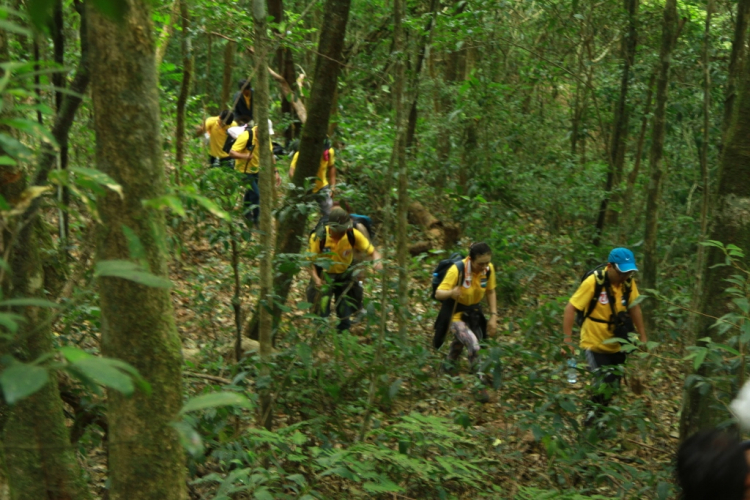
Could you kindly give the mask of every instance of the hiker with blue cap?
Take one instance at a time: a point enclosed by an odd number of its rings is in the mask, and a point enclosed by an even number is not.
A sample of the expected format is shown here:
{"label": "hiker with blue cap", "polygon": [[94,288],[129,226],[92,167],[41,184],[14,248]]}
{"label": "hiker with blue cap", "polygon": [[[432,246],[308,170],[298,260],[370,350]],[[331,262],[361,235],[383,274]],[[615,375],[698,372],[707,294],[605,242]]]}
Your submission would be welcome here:
{"label": "hiker with blue cap", "polygon": [[[608,404],[622,376],[626,353],[621,350],[622,343],[628,341],[628,334],[638,330],[641,342],[647,341],[640,305],[631,305],[640,295],[633,274],[638,270],[633,252],[626,248],[615,248],[609,254],[608,263],[595,268],[584,275],[580,285],[569,301],[564,311],[563,330],[565,343],[562,349],[564,355],[572,356],[576,353],[572,340],[573,325],[577,322],[580,327],[581,335],[579,346],[584,351],[587,363],[595,378],[593,402],[597,404],[598,409]],[[592,419],[588,418],[586,423],[591,423]]]}

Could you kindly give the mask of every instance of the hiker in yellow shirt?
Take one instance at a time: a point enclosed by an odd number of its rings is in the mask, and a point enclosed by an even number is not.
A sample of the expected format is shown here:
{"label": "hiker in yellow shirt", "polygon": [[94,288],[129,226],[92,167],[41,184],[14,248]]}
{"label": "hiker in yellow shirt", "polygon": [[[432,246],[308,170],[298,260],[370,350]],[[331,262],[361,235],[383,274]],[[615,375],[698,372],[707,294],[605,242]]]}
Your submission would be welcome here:
{"label": "hiker in yellow shirt", "polygon": [[[335,153],[334,148],[330,147],[330,142],[326,139],[323,149],[317,174],[315,180],[315,184],[312,191],[316,196],[324,220],[327,219],[331,211],[333,204],[332,196],[335,189],[336,183]],[[292,178],[296,168],[299,152],[296,152],[291,162],[289,172],[289,177]]]}
{"label": "hiker in yellow shirt", "polygon": [[[606,267],[598,268],[583,280],[565,308],[563,322],[564,343],[562,350],[564,355],[573,356],[575,351],[572,341],[572,331],[577,313],[582,318],[580,348],[584,350],[587,363],[595,378],[593,402],[601,406],[607,406],[622,376],[626,355],[621,349],[622,343],[616,339],[627,340],[629,332],[638,331],[641,342],[646,342],[647,338],[640,305],[631,305],[640,294],[633,275],[637,270],[635,258],[631,250],[624,248],[615,248],[610,252]],[[592,423],[597,410],[585,419],[586,424]]]}
{"label": "hiker in yellow shirt", "polygon": [[224,145],[227,138],[227,130],[237,124],[234,120],[234,114],[228,110],[223,110],[219,116],[209,117],[196,130],[196,137],[207,133],[209,148],[209,167],[215,167],[220,166],[232,168],[234,161],[227,152],[223,150]]}
{"label": "hiker in yellow shirt", "polygon": [[[256,147],[258,139],[256,126],[239,134],[229,154],[235,161],[235,170],[244,174],[243,182],[247,188],[244,197],[245,217],[254,227],[258,227],[259,214],[260,192],[258,182],[259,166],[259,148]],[[274,168],[276,179],[276,185],[280,186],[281,180],[278,171]],[[269,119],[269,138],[274,134],[272,124]],[[269,148],[273,152],[272,143],[269,139]],[[272,162],[275,166],[276,160],[272,153]]]}
{"label": "hiker in yellow shirt", "polygon": [[238,92],[234,94],[232,102],[234,103],[233,111],[236,118],[241,119],[246,123],[249,123],[254,120],[253,107],[253,90],[249,80],[243,79],[238,82]]}
{"label": "hiker in yellow shirt", "polygon": [[[480,361],[479,356],[480,346],[479,342],[485,338],[494,336],[497,325],[496,280],[494,267],[491,261],[492,254],[489,245],[483,242],[477,242],[470,247],[469,256],[462,261],[461,269],[455,264],[450,267],[435,293],[435,298],[444,302],[435,328],[445,328],[437,323],[446,321],[444,311],[453,311],[449,328],[454,338],[442,370],[450,374],[455,373],[455,365],[465,346],[471,371],[476,373],[483,384],[487,385],[489,381],[487,376],[479,372]],[[486,297],[489,308],[489,320],[485,318],[480,306],[481,301]],[[477,392],[477,398],[484,403],[490,399],[484,388]]]}
{"label": "hiker in yellow shirt", "polygon": [[[358,284],[352,279],[351,266],[355,250],[365,253],[370,260],[376,261],[374,267],[376,271],[382,269],[379,259],[380,255],[367,238],[359,231],[353,228],[351,216],[341,206],[331,210],[328,221],[309,237],[309,252],[314,255],[310,270],[313,286],[317,289],[322,308],[320,312],[322,317],[330,316],[331,302],[337,303],[336,311],[339,321],[337,327],[339,331],[348,330],[352,324],[350,320],[356,301],[353,290]],[[325,258],[330,266],[325,270],[317,263]],[[325,285],[326,275],[331,281],[330,285]]]}

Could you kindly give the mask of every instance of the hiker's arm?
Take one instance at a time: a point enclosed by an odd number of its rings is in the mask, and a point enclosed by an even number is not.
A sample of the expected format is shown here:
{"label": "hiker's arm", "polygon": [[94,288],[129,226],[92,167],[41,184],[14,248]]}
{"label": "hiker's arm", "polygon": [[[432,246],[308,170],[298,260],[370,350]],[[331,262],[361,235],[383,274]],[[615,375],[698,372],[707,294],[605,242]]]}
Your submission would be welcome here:
{"label": "hiker's arm", "polygon": [[381,256],[377,250],[373,248],[373,253],[369,256],[370,260],[374,262],[373,269],[378,272],[382,270],[382,263],[380,262]]}
{"label": "hiker's arm", "polygon": [[495,336],[497,325],[497,318],[498,316],[496,300],[496,293],[495,288],[491,290],[486,292],[485,296],[489,307],[489,313],[490,317],[488,321],[487,328],[487,336],[491,338]]}
{"label": "hiker's arm", "polygon": [[295,166],[294,164],[290,164],[289,171],[289,176],[290,180],[293,178],[295,170]]}
{"label": "hiker's arm", "polygon": [[198,137],[202,135],[206,132],[205,122],[204,122],[200,124],[200,125],[196,127],[194,134],[195,137]]}
{"label": "hiker's arm", "polygon": [[[276,187],[279,187],[281,184],[282,179],[278,171],[278,169],[274,168],[275,176],[275,183]],[[274,162],[275,164],[275,159]]]}
{"label": "hiker's arm", "polygon": [[457,285],[453,288],[448,290],[439,290],[441,289],[436,290],[435,295],[436,299],[443,301],[449,298],[458,299],[461,293],[461,287]]}
{"label": "hiker's arm", "polygon": [[564,355],[573,355],[575,347],[572,341],[572,332],[576,314],[576,308],[569,302],[566,306],[564,312],[563,325],[564,345],[561,349]]}
{"label": "hiker's arm", "polygon": [[318,273],[316,266],[313,264],[311,264],[310,269],[311,278],[312,278],[314,282],[316,287],[320,288],[322,285],[322,281]]}
{"label": "hiker's arm", "polygon": [[629,311],[635,327],[639,334],[641,342],[646,343],[647,341],[647,336],[643,319],[642,310],[639,304],[631,307]]}
{"label": "hiker's arm", "polygon": [[234,150],[230,150],[229,155],[230,157],[234,159],[245,160],[249,160],[251,157],[252,153],[250,152],[246,153],[242,153]]}

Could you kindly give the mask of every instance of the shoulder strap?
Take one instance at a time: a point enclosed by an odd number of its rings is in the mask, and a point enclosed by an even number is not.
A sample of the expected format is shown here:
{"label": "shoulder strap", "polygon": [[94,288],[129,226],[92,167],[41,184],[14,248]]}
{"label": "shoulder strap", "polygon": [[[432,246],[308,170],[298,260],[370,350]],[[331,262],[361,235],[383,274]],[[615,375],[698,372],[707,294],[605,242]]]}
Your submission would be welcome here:
{"label": "shoulder strap", "polygon": [[353,249],[356,241],[353,228],[349,228],[346,232],[347,238],[349,243],[352,247]]}
{"label": "shoulder strap", "polygon": [[586,320],[592,313],[599,299],[600,294],[605,287],[605,284],[607,280],[606,274],[606,270],[597,270],[593,272],[595,279],[595,286],[593,295],[588,308],[582,320]]}
{"label": "shoulder strap", "polygon": [[325,227],[324,225],[322,236],[319,237],[319,251],[321,254],[324,250],[327,236],[327,232]]}
{"label": "shoulder strap", "polygon": [[458,286],[462,286],[465,277],[464,272],[465,274],[465,268],[463,260],[460,260],[454,264],[457,268],[458,272],[458,280],[457,284]]}
{"label": "shoulder strap", "polygon": [[623,299],[625,303],[626,307],[629,306],[630,295],[632,288],[633,282],[633,278],[632,276],[626,280],[623,284]]}

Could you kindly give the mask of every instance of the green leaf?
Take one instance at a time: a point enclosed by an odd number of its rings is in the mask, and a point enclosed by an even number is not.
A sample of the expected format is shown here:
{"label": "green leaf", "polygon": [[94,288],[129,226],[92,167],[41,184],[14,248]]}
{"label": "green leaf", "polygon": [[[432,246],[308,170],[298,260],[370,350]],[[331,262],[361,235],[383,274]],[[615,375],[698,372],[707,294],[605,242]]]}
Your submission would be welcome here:
{"label": "green leaf", "polygon": [[0,313],[0,326],[4,327],[11,332],[14,333],[18,330],[19,323],[24,322],[25,318],[23,316],[13,313]]}
{"label": "green leaf", "polygon": [[251,403],[246,397],[240,394],[232,392],[220,392],[201,395],[190,399],[179,412],[182,414],[193,411],[224,406],[238,406],[244,408],[251,408]]}
{"label": "green leaf", "polygon": [[134,231],[127,226],[123,224],[121,227],[124,235],[128,243],[130,258],[140,261],[145,261],[146,257],[146,253],[145,249],[142,244],[140,239]]}
{"label": "green leaf", "polygon": [[106,261],[101,261],[96,264],[94,276],[98,278],[103,276],[123,278],[147,286],[159,288],[171,288],[172,284],[170,280],[153,274],[143,269],[137,264],[133,262],[122,260],[108,260]]}
{"label": "green leaf", "polygon": [[91,0],[94,7],[111,20],[119,23],[123,20],[128,10],[127,0]]}
{"label": "green leaf", "polygon": [[253,493],[254,499],[257,500],[274,500],[274,497],[266,487],[261,487]]}
{"label": "green leaf", "polygon": [[47,31],[47,27],[52,15],[53,0],[28,0],[27,4],[29,17],[33,25],[39,30],[45,32]]}
{"label": "green leaf", "polygon": [[69,170],[86,179],[93,181],[98,184],[104,186],[118,194],[122,198],[124,197],[122,187],[108,175],[100,171],[93,169],[81,167],[69,167]]}
{"label": "green leaf", "polygon": [[696,354],[696,355],[694,359],[694,370],[699,370],[697,369],[701,366],[705,359],[708,353],[708,349],[704,348],[701,348]]}
{"label": "green leaf", "polygon": [[163,196],[143,201],[143,206],[156,209],[167,208],[176,214],[183,217],[187,214],[180,199],[174,195],[165,195]]}
{"label": "green leaf", "polygon": [[135,368],[121,360],[111,358],[94,356],[82,350],[71,347],[61,347],[60,351],[73,368],[92,381],[104,386],[118,391],[130,396],[134,390],[134,381],[146,394],[150,394],[151,388],[149,384],[145,382]]}
{"label": "green leaf", "polygon": [[2,386],[4,396],[7,403],[12,404],[22,399],[31,395],[43,387],[48,382],[48,372],[44,367],[16,362],[0,373],[0,386]]}
{"label": "green leaf", "polygon": [[226,221],[231,221],[231,217],[227,212],[222,209],[211,200],[203,196],[197,195],[188,195],[188,197],[195,200],[202,206],[211,213],[217,217]]}
{"label": "green leaf", "polygon": [[32,33],[28,30],[22,27],[17,24],[3,19],[4,20],[0,20],[0,29],[8,32],[12,32],[18,34],[30,37],[32,36]]}
{"label": "green leaf", "polygon": [[204,451],[204,448],[201,436],[193,427],[184,421],[180,421],[171,424],[173,428],[177,431],[178,436],[183,447],[186,451],[194,457],[198,457],[202,455]]}
{"label": "green leaf", "polygon": [[3,156],[0,156],[0,165],[7,166],[14,166],[17,164],[16,160],[15,160],[9,156],[5,155],[1,155]]}
{"label": "green leaf", "polygon": [[59,308],[60,306],[53,302],[44,299],[28,298],[17,298],[15,299],[11,299],[0,302],[0,306],[31,306],[38,307]]}

